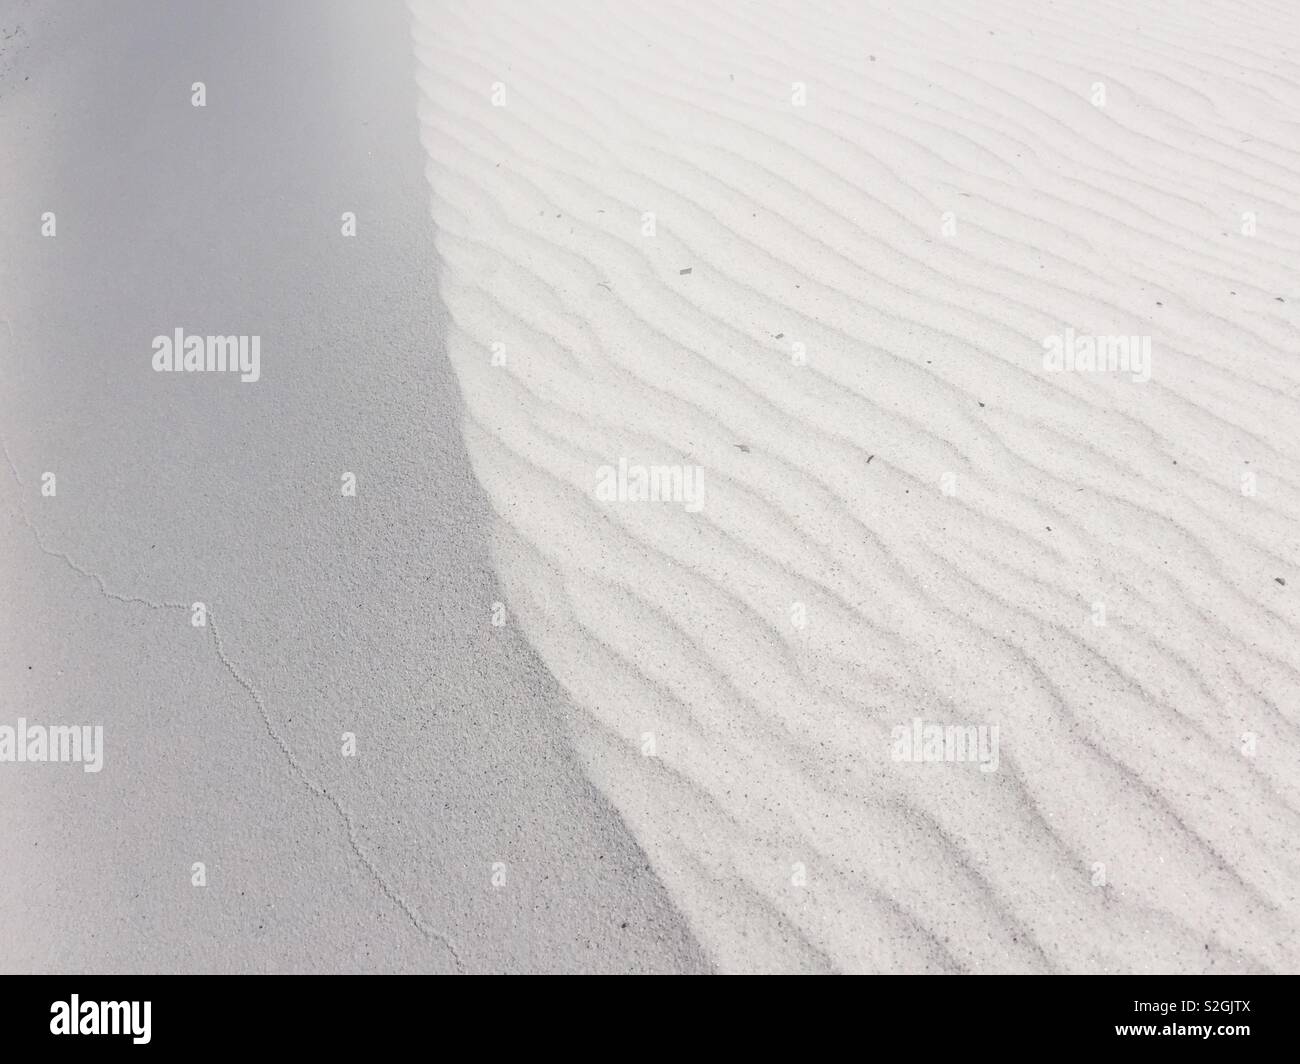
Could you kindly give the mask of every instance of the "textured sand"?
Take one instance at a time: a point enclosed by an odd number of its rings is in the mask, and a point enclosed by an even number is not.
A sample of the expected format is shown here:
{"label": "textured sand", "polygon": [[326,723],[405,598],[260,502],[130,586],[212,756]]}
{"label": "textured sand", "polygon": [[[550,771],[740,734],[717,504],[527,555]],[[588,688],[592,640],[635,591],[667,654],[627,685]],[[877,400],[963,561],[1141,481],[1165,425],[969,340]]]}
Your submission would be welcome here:
{"label": "textured sand", "polygon": [[[578,709],[571,719],[589,772],[629,824],[712,956],[727,970],[1050,971],[1295,971],[1300,965],[1299,497],[1300,9],[1283,3],[769,2],[413,0],[423,129],[453,364],[467,403],[466,446],[495,513],[495,558],[513,610]],[[999,768],[894,761],[891,730],[914,719],[1000,728]],[[1149,337],[1151,375],[1047,373],[1043,340],[1065,333]],[[702,468],[704,508],[598,499],[599,469],[620,461]]]}
{"label": "textured sand", "polygon": [[[458,391],[443,350],[436,264],[418,134],[409,13],[400,3],[32,3],[0,1],[0,374],[0,544],[0,721],[104,724],[105,767],[92,776],[71,765],[0,764],[0,969],[7,971],[336,971],[699,970],[708,964],[611,806],[589,783],[561,730],[564,697],[512,623],[490,625],[497,588],[486,544],[489,510],[462,448]],[[262,336],[260,382],[152,373],[150,340],[177,329]],[[204,600],[213,624],[191,628],[187,605]],[[340,236],[341,212],[357,212],[357,237]],[[191,108],[191,83],[206,82],[207,108]],[[43,211],[57,212],[57,237],[39,235]],[[57,472],[57,496],[39,495],[42,472]],[[357,497],[340,496],[342,472],[356,472]],[[342,732],[357,734],[357,757],[341,757]],[[206,864],[207,887],[191,886],[192,863]]]}

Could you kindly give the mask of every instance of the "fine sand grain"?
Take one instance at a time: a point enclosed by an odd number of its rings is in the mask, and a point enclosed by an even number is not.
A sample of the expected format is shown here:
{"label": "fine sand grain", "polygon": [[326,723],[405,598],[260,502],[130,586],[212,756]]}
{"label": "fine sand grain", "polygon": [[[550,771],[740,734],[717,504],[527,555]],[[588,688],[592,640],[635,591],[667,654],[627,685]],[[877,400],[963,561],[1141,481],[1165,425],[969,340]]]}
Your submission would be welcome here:
{"label": "fine sand grain", "polygon": [[[570,719],[589,774],[620,811],[710,953],[725,970],[1294,972],[1300,965],[1300,495],[1300,217],[1300,8],[1282,3],[793,2],[413,0],[423,130],[452,361],[465,401],[468,456],[493,505],[495,560],[512,610],[577,709]],[[897,739],[918,721],[998,735],[998,765],[901,759]],[[1127,337],[1151,359],[1131,372],[1052,371],[1044,355],[1066,337]],[[704,505],[642,500],[608,473],[620,465],[702,476]]]}
{"label": "fine sand grain", "polygon": [[[103,725],[104,766],[92,775],[75,765],[0,763],[0,971],[694,971],[709,966],[616,813],[586,777],[563,732],[564,697],[514,625],[491,625],[498,589],[487,548],[488,506],[463,452],[459,394],[443,349],[437,270],[418,132],[409,11],[400,3],[312,1],[0,3],[0,30],[23,32],[0,44],[0,482],[0,722]],[[261,336],[260,381],[153,373],[151,339],[175,330]],[[194,601],[208,607],[206,627],[190,625]],[[341,236],[343,212],[356,213],[357,236]],[[193,82],[205,82],[206,107],[191,106]],[[57,215],[57,235],[40,235],[45,211]],[[55,497],[40,494],[46,471],[57,474]],[[341,495],[343,473],[356,474],[356,496]],[[342,757],[346,732],[356,736],[356,757]]]}

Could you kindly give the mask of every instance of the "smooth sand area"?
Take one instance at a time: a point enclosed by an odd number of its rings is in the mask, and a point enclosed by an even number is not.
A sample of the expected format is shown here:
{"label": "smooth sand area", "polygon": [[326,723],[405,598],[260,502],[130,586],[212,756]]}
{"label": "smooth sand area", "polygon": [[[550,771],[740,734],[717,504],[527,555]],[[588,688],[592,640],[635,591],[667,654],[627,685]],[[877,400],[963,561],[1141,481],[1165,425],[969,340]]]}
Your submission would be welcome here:
{"label": "smooth sand area", "polygon": [[[399,2],[2,3],[0,13],[0,434],[10,458],[0,458],[0,723],[103,724],[104,768],[94,775],[68,764],[0,764],[0,969],[7,971],[699,970],[708,964],[608,801],[588,781],[563,732],[565,697],[523,639],[513,615],[492,626],[497,590],[487,546],[489,509],[462,450],[460,397],[445,354],[408,12]],[[151,371],[151,339],[174,331],[261,336],[260,381]],[[189,604],[207,604],[209,626],[191,627]],[[206,83],[206,108],[190,105],[195,81]],[[345,211],[356,212],[357,236],[340,234]],[[343,732],[356,734],[357,756],[342,757]],[[55,497],[40,495],[44,472],[57,474]],[[343,473],[356,474],[356,497],[341,495]],[[40,234],[45,211],[56,213],[56,236]],[[204,863],[207,886],[192,886],[193,863]]]}

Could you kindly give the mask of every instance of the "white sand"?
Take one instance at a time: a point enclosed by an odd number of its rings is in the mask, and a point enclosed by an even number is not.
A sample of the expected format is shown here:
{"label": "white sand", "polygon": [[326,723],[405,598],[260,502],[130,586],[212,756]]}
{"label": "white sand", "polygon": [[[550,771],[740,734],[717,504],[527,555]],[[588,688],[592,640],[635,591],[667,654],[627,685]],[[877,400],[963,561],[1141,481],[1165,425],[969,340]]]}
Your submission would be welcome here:
{"label": "white sand", "polygon": [[[457,387],[442,350],[436,268],[418,134],[409,13],[401,3],[271,0],[51,3],[0,0],[0,319],[0,436],[13,465],[0,455],[0,723],[103,724],[103,771],[89,775],[76,765],[0,763],[0,971],[691,971],[708,965],[610,804],[592,788],[562,733],[563,696],[514,625],[491,627],[492,603],[500,599],[487,548],[488,506],[463,454]],[[151,372],[151,339],[175,330],[261,335],[261,379],[254,384]],[[206,602],[213,624],[191,628],[187,605]],[[340,496],[341,472],[357,473],[357,497]],[[357,237],[341,237],[341,212],[357,213]],[[57,473],[57,496],[40,496],[42,472]],[[190,106],[195,80],[207,83],[207,108]],[[57,236],[41,237],[42,212],[56,212]],[[343,732],[356,733],[357,757],[341,757]],[[191,886],[195,862],[206,865],[207,886]]]}
{"label": "white sand", "polygon": [[[1300,9],[1287,3],[933,2],[922,4],[652,0],[414,2],[422,120],[454,366],[465,398],[468,453],[495,510],[495,559],[513,611],[576,707],[571,719],[588,771],[621,812],[711,954],[725,970],[1189,972],[1300,969],[1300,607],[1300,342],[1300,128]],[[914,720],[1000,727],[999,769],[893,761],[891,729]],[[703,467],[705,506],[601,501],[593,493],[600,467],[620,460]],[[1044,338],[1065,333],[1150,337],[1151,376],[1045,372]]]}

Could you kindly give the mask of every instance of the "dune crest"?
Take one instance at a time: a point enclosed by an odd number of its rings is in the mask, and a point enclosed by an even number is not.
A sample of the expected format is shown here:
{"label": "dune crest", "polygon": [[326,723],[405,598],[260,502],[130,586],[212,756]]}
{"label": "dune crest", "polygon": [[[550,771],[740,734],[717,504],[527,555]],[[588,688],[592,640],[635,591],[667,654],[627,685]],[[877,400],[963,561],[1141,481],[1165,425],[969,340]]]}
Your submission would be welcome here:
{"label": "dune crest", "polygon": [[1223,12],[1148,4],[935,3],[916,8],[833,3],[412,1],[421,126],[468,450],[497,515],[496,560],[512,614],[581,710],[572,727],[590,775],[619,809],[716,962],[726,970],[980,971],[1293,971],[1300,967],[1300,608],[1300,363],[1297,359],[1300,62],[1283,47],[1300,29],[1300,14],[1284,5],[1238,4]]}

